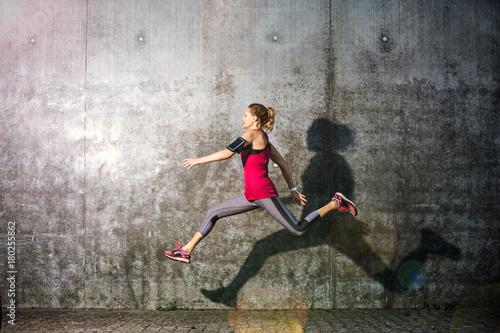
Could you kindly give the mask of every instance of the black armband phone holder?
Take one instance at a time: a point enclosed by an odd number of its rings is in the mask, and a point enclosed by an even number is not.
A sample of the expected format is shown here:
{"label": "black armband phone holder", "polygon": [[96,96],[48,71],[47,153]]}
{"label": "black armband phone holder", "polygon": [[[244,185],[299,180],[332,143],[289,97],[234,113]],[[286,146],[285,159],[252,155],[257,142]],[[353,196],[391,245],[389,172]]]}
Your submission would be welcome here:
{"label": "black armband phone holder", "polygon": [[245,142],[246,142],[243,138],[239,137],[235,140],[235,141],[226,147],[228,149],[233,152],[239,153],[243,150]]}

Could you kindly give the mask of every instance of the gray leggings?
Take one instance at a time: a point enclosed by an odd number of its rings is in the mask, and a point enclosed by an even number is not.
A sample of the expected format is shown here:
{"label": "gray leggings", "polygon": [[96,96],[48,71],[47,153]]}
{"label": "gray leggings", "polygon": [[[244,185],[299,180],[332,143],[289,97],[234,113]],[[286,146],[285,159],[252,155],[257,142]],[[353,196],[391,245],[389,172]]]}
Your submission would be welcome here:
{"label": "gray leggings", "polygon": [[204,220],[198,230],[204,237],[208,235],[214,226],[216,221],[224,217],[230,216],[250,211],[259,208],[263,208],[268,212],[281,224],[289,231],[296,236],[302,236],[321,218],[318,212],[314,211],[305,217],[303,221],[298,221],[288,209],[283,204],[279,198],[275,197],[249,201],[242,195],[232,198],[217,205],[210,208],[207,212]]}

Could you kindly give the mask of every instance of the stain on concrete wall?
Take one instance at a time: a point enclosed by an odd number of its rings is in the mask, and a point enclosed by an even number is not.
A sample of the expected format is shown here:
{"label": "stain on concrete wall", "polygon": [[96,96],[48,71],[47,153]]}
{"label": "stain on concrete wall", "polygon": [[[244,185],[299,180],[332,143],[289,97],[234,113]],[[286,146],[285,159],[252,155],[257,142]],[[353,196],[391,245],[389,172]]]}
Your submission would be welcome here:
{"label": "stain on concrete wall", "polygon": [[[498,129],[499,9],[495,2],[309,1],[96,1],[90,0],[67,4],[58,0],[1,2],[0,115],[1,119],[0,244],[7,250],[8,221],[16,222],[16,300],[18,307],[115,308],[152,309],[172,301],[185,308],[210,308],[234,306],[245,308],[409,308],[455,306],[473,291],[498,281],[500,274],[498,257],[499,133]],[[297,184],[310,200],[306,208],[290,207],[296,217],[304,217],[341,190],[359,205],[359,217],[331,214],[305,236],[296,239],[264,212],[257,211],[220,220],[212,233],[197,247],[191,266],[167,261],[160,251],[192,237],[209,207],[243,192],[242,166],[238,158],[185,170],[181,166],[182,158],[202,156],[222,149],[242,132],[240,119],[247,105],[255,101],[275,107],[278,113],[270,139],[289,163]],[[271,165],[270,172],[284,201],[290,204],[288,189],[277,168]],[[2,260],[0,268],[7,275],[8,261]]]}

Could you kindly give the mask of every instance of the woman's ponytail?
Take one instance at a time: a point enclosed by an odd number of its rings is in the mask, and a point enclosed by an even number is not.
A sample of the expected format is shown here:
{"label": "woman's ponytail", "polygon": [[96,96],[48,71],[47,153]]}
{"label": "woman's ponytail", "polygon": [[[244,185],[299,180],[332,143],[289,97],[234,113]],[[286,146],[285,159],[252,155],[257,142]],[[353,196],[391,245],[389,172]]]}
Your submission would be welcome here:
{"label": "woman's ponytail", "polygon": [[268,107],[267,110],[268,115],[267,120],[262,126],[264,128],[265,128],[268,133],[272,132],[274,126],[274,122],[275,112],[274,108],[270,107]]}

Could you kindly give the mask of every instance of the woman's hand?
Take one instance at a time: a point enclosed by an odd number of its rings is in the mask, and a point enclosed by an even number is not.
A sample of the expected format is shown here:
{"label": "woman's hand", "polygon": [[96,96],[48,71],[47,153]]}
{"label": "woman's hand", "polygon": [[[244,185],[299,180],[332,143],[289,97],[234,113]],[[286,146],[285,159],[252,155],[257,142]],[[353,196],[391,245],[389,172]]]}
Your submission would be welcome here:
{"label": "woman's hand", "polygon": [[292,192],[292,203],[297,202],[297,203],[299,206],[303,206],[305,205],[307,201],[305,195],[302,194],[296,190]]}
{"label": "woman's hand", "polygon": [[183,162],[183,168],[187,168],[189,170],[194,166],[200,164],[198,158],[187,158],[189,159],[185,159],[181,162]]}

